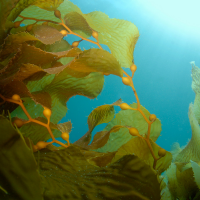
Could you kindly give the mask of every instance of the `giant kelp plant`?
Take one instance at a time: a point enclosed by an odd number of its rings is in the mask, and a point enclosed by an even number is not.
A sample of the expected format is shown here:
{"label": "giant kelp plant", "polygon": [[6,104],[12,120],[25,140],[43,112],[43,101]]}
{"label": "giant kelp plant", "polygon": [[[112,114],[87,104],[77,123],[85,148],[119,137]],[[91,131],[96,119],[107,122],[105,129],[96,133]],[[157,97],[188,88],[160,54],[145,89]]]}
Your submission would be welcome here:
{"label": "giant kelp plant", "polygon": [[[126,199],[164,199],[172,194],[160,174],[169,168],[173,156],[155,143],[161,132],[161,123],[155,114],[151,114],[141,105],[132,80],[137,68],[133,61],[133,51],[139,35],[137,27],[130,22],[123,20],[111,19],[104,13],[97,11],[84,15],[79,8],[68,0],[9,0],[0,2],[1,17],[0,32],[0,100],[1,113],[0,118],[0,193],[1,199],[39,200],[44,199]],[[136,98],[136,103],[129,105],[119,100],[113,103],[100,106],[93,110],[88,117],[88,132],[73,144],[69,142],[69,134],[71,130],[71,122],[57,124],[66,114],[67,110],[66,103],[73,95],[83,95],[89,98],[95,98],[101,93],[104,82],[104,75],[115,74],[122,79],[122,83],[132,88]],[[95,134],[91,143],[92,130],[101,123],[109,123],[104,130]],[[82,51],[78,46],[84,39],[97,47]],[[66,41],[69,34],[77,35],[81,39],[70,44]],[[130,68],[132,75],[127,74],[121,67]],[[122,110],[115,115],[114,106],[119,106]],[[101,44],[107,45],[112,53],[103,49]],[[65,140],[66,144],[58,141],[59,136]],[[62,147],[55,147],[51,143],[58,143]],[[46,142],[51,138],[53,142]],[[197,190],[191,194],[197,194]]]}

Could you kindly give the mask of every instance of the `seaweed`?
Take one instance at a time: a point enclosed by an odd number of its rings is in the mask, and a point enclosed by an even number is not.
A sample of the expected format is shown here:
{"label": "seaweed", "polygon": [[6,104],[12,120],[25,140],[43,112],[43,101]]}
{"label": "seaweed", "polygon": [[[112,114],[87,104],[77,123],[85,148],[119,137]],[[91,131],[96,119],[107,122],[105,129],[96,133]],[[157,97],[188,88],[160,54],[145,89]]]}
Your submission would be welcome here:
{"label": "seaweed", "polygon": [[[7,2],[1,2],[0,52],[0,110],[5,112],[0,117],[0,146],[1,150],[0,185],[0,195],[5,199],[145,199],[160,199],[162,195],[160,191],[167,187],[159,175],[168,169],[172,160],[172,154],[155,143],[161,132],[161,122],[155,115],[148,112],[141,104],[132,80],[137,68],[134,62],[133,53],[139,34],[137,27],[130,22],[123,20],[111,19],[104,13],[97,11],[84,15],[79,8],[67,0],[46,1],[40,0],[11,0]],[[111,74],[118,76],[127,87],[131,87],[136,97],[136,103],[129,105],[119,100],[111,104],[102,105],[94,109],[88,117],[88,132],[74,143],[70,144],[70,133],[72,126],[71,121],[61,124],[57,123],[66,115],[67,109],[66,104],[69,99],[76,95],[82,95],[91,98],[95,98],[101,93],[104,83],[104,77]],[[78,47],[84,39],[97,47],[86,50],[82,50]],[[108,123],[107,127],[100,132],[95,134],[92,141],[92,133],[95,127],[102,123]],[[65,40],[71,34],[78,36],[81,39],[70,44]],[[109,48],[111,53],[103,49],[101,44],[106,44]],[[114,106],[119,106],[121,111],[115,115]],[[130,68],[131,75],[125,72],[122,67]],[[59,136],[65,140],[66,144],[59,141]],[[62,145],[59,147],[54,147],[53,142]],[[10,113],[10,119],[5,113]],[[89,39],[92,36],[94,40]],[[51,137],[52,141],[48,142]]]}

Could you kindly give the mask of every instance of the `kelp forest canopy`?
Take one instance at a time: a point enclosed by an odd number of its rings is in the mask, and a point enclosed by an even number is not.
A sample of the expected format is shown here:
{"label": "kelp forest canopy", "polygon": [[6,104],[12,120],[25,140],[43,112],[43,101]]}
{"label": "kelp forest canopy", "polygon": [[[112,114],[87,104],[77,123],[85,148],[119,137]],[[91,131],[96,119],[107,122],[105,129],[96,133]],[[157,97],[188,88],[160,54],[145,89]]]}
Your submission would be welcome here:
{"label": "kelp forest canopy", "polygon": [[[104,13],[97,11],[85,14],[78,7],[68,0],[9,0],[0,2],[0,135],[0,197],[5,200],[76,199],[86,199],[90,200],[103,199],[140,199],[144,200],[153,199],[170,199],[174,194],[161,174],[168,169],[172,161],[172,154],[155,143],[161,132],[161,123],[155,114],[151,114],[148,110],[141,105],[132,79],[137,69],[133,56],[134,49],[139,36],[139,32],[136,26],[129,21],[117,19],[111,19]],[[112,74],[118,76],[122,84],[132,88],[136,98],[136,102],[130,105],[120,99],[110,104],[100,105],[92,111],[88,117],[88,132],[71,145],[70,141],[71,121],[58,123],[67,113],[67,100],[76,95],[82,95],[89,98],[95,98],[101,93],[104,83],[104,77]],[[87,50],[79,48],[79,44],[85,40],[93,46]],[[106,128],[98,133],[93,133],[95,127],[103,123],[107,123]],[[69,44],[68,35],[77,35],[80,39]],[[198,195],[198,187],[194,187],[196,183],[193,179],[192,195]],[[119,106],[122,110],[115,114],[114,106]],[[109,52],[102,48],[102,44],[107,45]],[[123,68],[130,68],[130,76]],[[52,143],[57,143],[61,147],[56,147]],[[181,172],[183,164],[177,169]],[[59,137],[63,139],[65,143],[59,141]]]}

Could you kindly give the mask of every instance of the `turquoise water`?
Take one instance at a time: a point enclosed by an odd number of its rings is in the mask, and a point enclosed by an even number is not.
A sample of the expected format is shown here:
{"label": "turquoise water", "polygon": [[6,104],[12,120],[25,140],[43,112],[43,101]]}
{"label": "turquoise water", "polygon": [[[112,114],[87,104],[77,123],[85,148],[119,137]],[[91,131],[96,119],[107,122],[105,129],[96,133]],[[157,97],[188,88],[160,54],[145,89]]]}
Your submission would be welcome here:
{"label": "turquoise water", "polygon": [[[200,38],[196,37],[191,28],[186,29],[189,31],[180,30],[175,25],[171,26],[169,22],[164,21],[155,15],[156,9],[149,9],[140,1],[125,1],[119,0],[114,2],[99,0],[98,1],[88,0],[87,2],[78,0],[71,0],[81,9],[83,13],[87,13],[98,10],[104,12],[111,18],[115,18],[127,20],[132,22],[139,28],[140,36],[134,51],[134,61],[138,68],[133,79],[141,104],[152,113],[154,113],[161,120],[162,126],[161,136],[157,139],[157,144],[169,151],[173,143],[178,141],[181,146],[185,145],[191,136],[191,128],[189,123],[188,114],[189,104],[194,101],[195,95],[191,88],[192,79],[191,76],[191,67],[190,62],[195,61],[196,65],[200,67]],[[78,139],[88,131],[87,118],[91,111],[98,106],[106,104],[110,104],[121,98],[125,102],[129,104],[136,101],[132,90],[128,87],[123,85],[120,78],[112,75],[105,77],[105,84],[102,92],[97,99],[91,100],[82,96],[77,96],[72,98],[67,102],[68,112],[61,122],[72,120],[73,128],[70,134],[70,140],[72,143]],[[101,130],[107,125],[103,124],[96,127],[93,133]],[[82,46],[87,49],[92,46],[86,42],[81,42]],[[74,38],[70,38],[72,43]],[[131,73],[126,68],[126,72]],[[117,107],[115,111],[120,111]]]}

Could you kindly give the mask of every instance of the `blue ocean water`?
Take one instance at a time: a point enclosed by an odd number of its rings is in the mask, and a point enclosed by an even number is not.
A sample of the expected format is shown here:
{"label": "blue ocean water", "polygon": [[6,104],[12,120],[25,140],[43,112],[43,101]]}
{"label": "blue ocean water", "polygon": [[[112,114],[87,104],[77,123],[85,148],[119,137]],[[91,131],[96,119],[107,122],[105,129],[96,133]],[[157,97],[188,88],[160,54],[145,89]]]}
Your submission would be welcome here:
{"label": "blue ocean water", "polygon": [[[191,87],[192,80],[191,75],[191,67],[190,62],[195,61],[197,66],[200,66],[200,38],[196,37],[191,28],[179,30],[176,25],[170,26],[173,22],[172,18],[171,23],[161,19],[156,14],[157,10],[152,6],[150,10],[142,1],[136,0],[126,0],[128,1],[119,0],[115,1],[111,0],[100,0],[96,1],[92,0],[83,1],[77,0],[70,0],[81,9],[83,13],[87,13],[98,10],[104,12],[111,18],[116,18],[131,21],[139,28],[140,36],[135,48],[134,55],[134,61],[137,66],[137,71],[134,76],[133,81],[141,103],[144,107],[159,118],[162,124],[162,130],[161,134],[156,143],[169,151],[173,143],[178,142],[181,146],[186,145],[191,136],[191,128],[189,123],[188,114],[189,104],[194,101],[195,95]],[[110,104],[121,98],[125,102],[129,104],[136,102],[133,92],[130,88],[122,84],[121,79],[116,76],[111,75],[106,77],[103,91],[96,99],[92,100],[82,96],[77,96],[73,97],[67,102],[68,112],[64,118],[60,122],[72,121],[73,128],[70,134],[70,142],[74,142],[82,136],[88,131],[87,118],[91,111],[98,106],[106,104]],[[105,124],[97,126],[92,133],[100,131],[107,125]],[[82,41],[81,46],[87,49],[94,45]],[[125,69],[127,73],[131,74],[129,69]],[[77,39],[72,37],[71,42]],[[116,108],[117,113],[120,109]]]}

